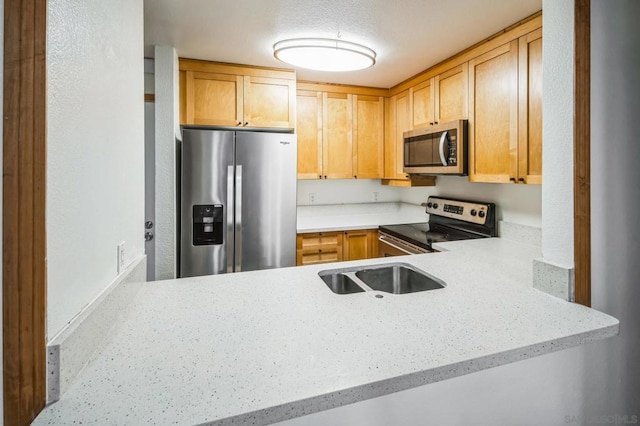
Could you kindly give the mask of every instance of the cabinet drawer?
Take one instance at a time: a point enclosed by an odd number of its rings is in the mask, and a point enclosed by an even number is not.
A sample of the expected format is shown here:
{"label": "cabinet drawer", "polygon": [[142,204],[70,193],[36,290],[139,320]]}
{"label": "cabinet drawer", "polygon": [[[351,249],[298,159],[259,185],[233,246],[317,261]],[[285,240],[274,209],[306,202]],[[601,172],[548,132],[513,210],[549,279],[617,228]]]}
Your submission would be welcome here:
{"label": "cabinet drawer", "polygon": [[322,249],[310,250],[297,250],[296,263],[299,266],[342,261],[342,247],[337,248]]}
{"label": "cabinet drawer", "polygon": [[332,247],[336,248],[342,246],[342,233],[338,232],[323,232],[319,233],[298,234],[297,239],[297,250],[304,249],[327,248]]}

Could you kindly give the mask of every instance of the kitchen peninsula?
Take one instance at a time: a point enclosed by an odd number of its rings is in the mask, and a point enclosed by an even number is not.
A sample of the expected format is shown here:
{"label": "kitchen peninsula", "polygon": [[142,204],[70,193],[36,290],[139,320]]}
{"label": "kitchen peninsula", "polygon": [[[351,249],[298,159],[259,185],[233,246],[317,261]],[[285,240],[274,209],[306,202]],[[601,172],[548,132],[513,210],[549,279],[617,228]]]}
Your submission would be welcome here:
{"label": "kitchen peninsula", "polygon": [[[374,291],[340,296],[331,291],[316,274],[337,265],[328,264],[144,283],[128,309],[117,322],[112,335],[68,391],[39,415],[34,424],[84,423],[155,424],[262,424],[275,422],[443,380],[617,335],[619,321],[600,312],[550,296],[531,287],[531,261],[540,255],[539,248],[498,238],[438,244],[439,253],[399,257],[393,260],[408,263],[445,281],[444,289],[399,295]],[[339,264],[349,266],[388,263],[389,259],[373,259]]]}

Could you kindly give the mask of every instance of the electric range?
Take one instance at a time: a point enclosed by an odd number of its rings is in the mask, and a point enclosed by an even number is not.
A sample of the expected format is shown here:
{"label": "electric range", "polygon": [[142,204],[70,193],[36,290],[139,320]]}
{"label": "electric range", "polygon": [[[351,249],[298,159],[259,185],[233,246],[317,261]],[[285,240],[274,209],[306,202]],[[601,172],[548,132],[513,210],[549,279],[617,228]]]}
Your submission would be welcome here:
{"label": "electric range", "polygon": [[423,204],[429,217],[429,222],[379,226],[379,255],[383,257],[398,255],[426,253],[434,251],[432,243],[492,237],[497,236],[496,208],[494,203],[490,203],[447,198],[432,196]]}

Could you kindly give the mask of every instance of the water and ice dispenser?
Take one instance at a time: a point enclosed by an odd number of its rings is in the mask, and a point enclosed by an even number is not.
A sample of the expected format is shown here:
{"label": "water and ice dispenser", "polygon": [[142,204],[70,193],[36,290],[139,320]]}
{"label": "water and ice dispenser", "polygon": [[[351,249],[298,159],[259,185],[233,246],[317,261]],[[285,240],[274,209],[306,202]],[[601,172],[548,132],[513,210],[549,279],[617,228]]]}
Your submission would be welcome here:
{"label": "water and ice dispenser", "polygon": [[223,205],[193,205],[193,220],[192,224],[193,228],[193,244],[194,246],[223,244]]}

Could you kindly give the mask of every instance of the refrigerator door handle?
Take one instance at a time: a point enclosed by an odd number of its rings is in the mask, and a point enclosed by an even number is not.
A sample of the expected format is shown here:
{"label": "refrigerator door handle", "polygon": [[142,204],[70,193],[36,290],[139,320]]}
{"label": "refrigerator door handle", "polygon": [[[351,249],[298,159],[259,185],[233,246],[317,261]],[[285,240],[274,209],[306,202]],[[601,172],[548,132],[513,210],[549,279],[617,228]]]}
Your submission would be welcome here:
{"label": "refrigerator door handle", "polygon": [[226,244],[226,269],[227,273],[233,272],[233,245],[232,241],[234,233],[233,226],[234,226],[233,219],[233,205],[234,183],[234,165],[227,166],[227,199],[226,203],[227,217],[226,219],[227,233],[225,244]]}
{"label": "refrigerator door handle", "polygon": [[235,272],[240,272],[242,269],[242,194],[242,165],[236,165],[236,174],[235,178],[236,180],[235,184],[236,188],[235,203],[235,254]]}

